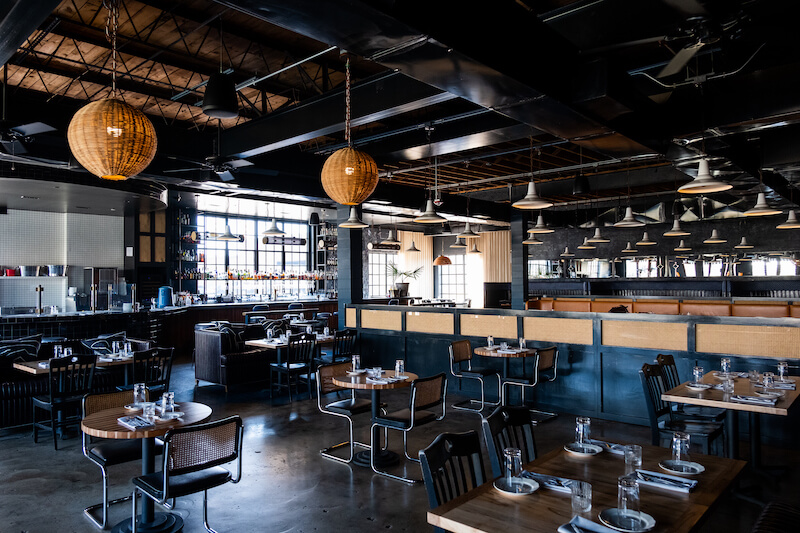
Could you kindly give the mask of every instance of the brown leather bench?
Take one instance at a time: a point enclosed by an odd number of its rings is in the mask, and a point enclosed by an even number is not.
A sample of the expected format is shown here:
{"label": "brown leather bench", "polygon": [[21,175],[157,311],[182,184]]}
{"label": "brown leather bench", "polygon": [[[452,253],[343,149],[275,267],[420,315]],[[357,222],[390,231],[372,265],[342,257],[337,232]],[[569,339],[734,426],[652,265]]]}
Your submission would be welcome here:
{"label": "brown leather bench", "polygon": [[607,313],[611,308],[620,306],[621,305],[626,306],[629,312],[633,312],[631,299],[621,299],[596,299],[592,301],[590,307],[592,312],[600,312]]}
{"label": "brown leather bench", "polygon": [[732,306],[731,315],[745,317],[766,317],[773,318],[790,317],[790,312],[789,305],[785,303],[776,303],[736,302]]}
{"label": "brown leather bench", "polygon": [[553,302],[553,310],[557,311],[580,312],[591,312],[591,300],[580,298],[567,298],[565,299],[558,299]]}
{"label": "brown leather bench", "polygon": [[716,316],[731,316],[731,304],[727,301],[709,301],[705,300],[691,301],[681,301],[680,308],[680,314],[685,315]]}

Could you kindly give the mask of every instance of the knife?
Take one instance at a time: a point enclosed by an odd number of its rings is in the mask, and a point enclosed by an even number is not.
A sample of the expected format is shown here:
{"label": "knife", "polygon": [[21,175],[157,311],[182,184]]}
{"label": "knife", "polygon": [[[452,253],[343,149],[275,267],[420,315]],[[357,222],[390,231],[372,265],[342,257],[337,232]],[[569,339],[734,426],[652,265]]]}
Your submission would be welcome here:
{"label": "knife", "polygon": [[637,471],[636,473],[638,478],[644,481],[658,484],[662,484],[671,485],[683,488],[691,488],[692,484],[688,482],[682,482],[658,476],[647,475]]}

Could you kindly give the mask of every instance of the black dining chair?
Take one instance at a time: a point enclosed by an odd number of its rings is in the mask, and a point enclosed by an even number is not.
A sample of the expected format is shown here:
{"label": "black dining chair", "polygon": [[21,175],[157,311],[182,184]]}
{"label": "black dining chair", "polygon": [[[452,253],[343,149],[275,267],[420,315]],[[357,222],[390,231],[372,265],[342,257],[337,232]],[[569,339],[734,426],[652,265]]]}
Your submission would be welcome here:
{"label": "black dining chair", "polygon": [[[372,441],[375,427],[398,430],[403,432],[403,449],[405,457],[411,461],[419,463],[419,459],[412,457],[408,454],[407,438],[410,431],[415,428],[432,422],[442,420],[446,413],[445,399],[447,379],[444,372],[430,377],[417,379],[411,384],[409,407],[404,409],[381,415],[373,419],[373,424],[370,432],[371,438],[370,448],[375,451],[376,447]],[[403,477],[378,470],[374,463],[374,454],[371,454],[370,461],[372,470],[376,473],[390,478],[408,483],[418,483],[422,480]]]}
{"label": "black dining chair", "polygon": [[169,390],[174,352],[174,348],[153,348],[145,351],[134,352],[132,366],[131,379],[131,383],[124,386],[118,387],[118,390],[130,390],[137,383],[145,383],[151,394],[158,395]]}
{"label": "black dining chair", "polygon": [[335,362],[349,362],[353,354],[357,353],[357,331],[353,328],[334,331],[334,337],[331,351],[324,351],[317,359],[317,364],[323,364]]}
{"label": "black dining chair", "polygon": [[[689,433],[692,439],[701,441],[704,454],[710,454],[712,442],[723,436],[723,425],[719,422],[695,420],[681,420],[675,417],[669,403],[661,399],[662,394],[666,391],[664,379],[659,365],[644,364],[639,373],[649,417],[651,430],[651,445],[662,446],[670,442],[675,431]],[[726,450],[724,439],[720,439],[723,444],[723,454]]]}
{"label": "black dining chair", "polygon": [[[676,403],[672,405],[673,414],[679,418],[710,420],[720,422],[724,421],[726,414],[726,409],[703,406],[684,405],[680,403]],[[669,390],[674,388],[681,384],[681,383],[674,357],[670,354],[659,354],[656,359],[657,364],[660,366],[666,389]]]}
{"label": "black dining chair", "polygon": [[268,311],[271,307],[267,304],[257,304],[253,306],[252,311]]}
{"label": "black dining chair", "polygon": [[292,400],[292,382],[294,377],[295,388],[299,393],[299,385],[300,377],[305,373],[309,391],[309,395],[313,396],[312,386],[313,358],[316,352],[316,341],[313,335],[300,334],[289,337],[288,345],[285,351],[287,360],[270,364],[270,399],[272,395],[272,388],[275,384],[272,374],[277,373],[278,377],[277,387],[282,387],[281,376],[286,375],[290,403]]}
{"label": "black dining chair", "polygon": [[288,310],[293,310],[302,309],[304,308],[304,304],[299,302],[293,302],[288,304],[287,309]]}
{"label": "black dining chair", "polygon": [[[369,449],[369,445],[354,441],[353,416],[371,412],[371,400],[356,397],[355,389],[350,390],[350,398],[339,400],[325,404],[323,397],[334,392],[338,393],[347,390],[333,383],[333,376],[344,376],[351,367],[350,362],[325,364],[318,367],[316,371],[317,401],[320,412],[326,414],[347,419],[349,426],[349,440],[319,450],[322,456],[336,461],[348,463],[352,462],[354,454],[354,445]],[[349,456],[345,459],[332,454],[331,452],[345,446],[349,447]]]}
{"label": "black dining chair", "polygon": [[[163,464],[161,471],[133,478],[134,490],[132,495],[133,509],[131,524],[133,533],[137,532],[137,492],[162,505],[166,504],[168,500],[203,491],[203,523],[207,532],[215,533],[208,523],[208,490],[227,483],[239,483],[242,475],[242,439],[243,425],[241,417],[235,415],[218,421],[172,429],[164,435]],[[237,467],[235,476],[227,469],[220,465],[236,461]]]}
{"label": "black dining chair", "polygon": [[[471,411],[480,413],[487,405],[496,406],[499,402],[492,403],[485,401],[485,387],[484,378],[493,377],[497,379],[498,395],[501,395],[502,384],[500,375],[496,370],[485,367],[472,367],[473,352],[470,341],[466,339],[452,342],[448,348],[449,352],[450,366],[450,373],[460,381],[464,379],[470,379],[477,380],[480,385],[480,400],[472,399],[468,399],[451,405],[455,409]],[[475,403],[479,404],[478,408],[467,406]]]}
{"label": "black dining chair", "polygon": [[482,429],[490,461],[493,476],[498,477],[503,474],[504,455],[502,451],[506,448],[518,448],[521,452],[522,465],[536,459],[537,454],[534,433],[534,427],[529,408],[519,406],[499,406],[487,417],[482,418]]}
{"label": "black dining chair", "polygon": [[[130,495],[109,501],[108,480],[108,468],[117,465],[133,461],[141,461],[142,455],[142,446],[140,440],[136,439],[123,440],[109,439],[97,440],[83,432],[82,437],[82,450],[85,457],[100,467],[102,476],[103,502],[89,506],[84,509],[85,514],[99,529],[105,529],[108,525],[108,510],[110,506],[130,499]],[[90,394],[83,397],[82,402],[82,414],[84,418],[96,412],[114,408],[121,408],[128,404],[133,403],[134,397],[132,390],[99,394]],[[156,440],[155,453],[160,455],[163,447],[160,441]],[[102,509],[102,518],[98,519],[94,514],[98,509]],[[149,401],[149,392],[146,388],[145,399]]]}
{"label": "black dining chair", "polygon": [[[464,433],[441,433],[428,447],[418,452],[425,486],[429,502],[430,508],[434,509],[451,500],[486,482],[486,476],[481,455],[480,441],[476,431],[472,430]],[[444,531],[438,527],[435,531]]]}
{"label": "black dining chair", "polygon": [[[38,429],[52,431],[54,446],[57,451],[57,430],[80,422],[80,407],[82,398],[91,391],[96,362],[96,356],[93,354],[51,359],[49,363],[48,386],[49,396],[34,396],[32,400],[33,406],[33,431],[34,443],[38,443]],[[49,412],[49,426],[46,420],[39,420],[37,416],[38,409]]]}

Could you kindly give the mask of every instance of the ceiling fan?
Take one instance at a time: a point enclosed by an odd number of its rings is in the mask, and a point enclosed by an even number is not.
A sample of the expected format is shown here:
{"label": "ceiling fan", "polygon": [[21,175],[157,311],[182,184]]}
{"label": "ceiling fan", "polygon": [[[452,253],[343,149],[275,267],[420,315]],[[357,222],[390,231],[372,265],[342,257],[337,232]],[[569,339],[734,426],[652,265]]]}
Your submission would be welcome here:
{"label": "ceiling fan", "polygon": [[243,159],[230,158],[222,157],[219,153],[221,127],[218,127],[217,134],[217,138],[214,143],[214,147],[213,154],[200,161],[174,156],[169,156],[170,159],[190,163],[197,166],[188,168],[165,170],[164,173],[170,173],[185,172],[201,170],[209,170],[215,173],[224,182],[229,182],[235,179],[234,173],[240,168],[254,165],[250,161]]}

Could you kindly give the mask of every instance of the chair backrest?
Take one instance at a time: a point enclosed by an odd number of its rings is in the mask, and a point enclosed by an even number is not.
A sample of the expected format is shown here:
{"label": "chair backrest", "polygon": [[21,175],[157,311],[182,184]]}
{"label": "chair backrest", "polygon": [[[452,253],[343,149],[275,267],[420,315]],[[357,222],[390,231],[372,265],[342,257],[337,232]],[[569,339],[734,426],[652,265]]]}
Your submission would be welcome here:
{"label": "chair backrest", "polygon": [[537,455],[532,421],[529,409],[525,407],[513,406],[499,406],[490,416],[481,419],[484,437],[490,461],[493,476],[497,477],[503,474],[504,448],[517,448],[521,450],[521,458],[523,464],[534,460]]}
{"label": "chair backrest", "polygon": [[467,339],[451,342],[449,349],[451,364],[451,370],[456,365],[464,361],[471,361],[472,353],[471,342]]}
{"label": "chair backrest", "polygon": [[644,364],[639,373],[645,398],[651,429],[652,445],[659,445],[659,419],[663,416],[668,414],[671,418],[671,410],[668,402],[663,401],[661,398],[662,393],[666,391],[660,365]]}
{"label": "chair backrest", "polygon": [[555,372],[557,365],[558,351],[556,346],[551,346],[537,349],[538,357],[537,369],[540,373],[544,371],[551,371]]}
{"label": "chair backrest", "polygon": [[302,313],[285,313],[282,318],[286,321],[299,320],[303,320],[304,318]]}
{"label": "chair backrest", "polygon": [[134,353],[133,364],[133,383],[144,383],[149,387],[163,387],[166,391],[169,387],[174,348],[155,348],[148,350]]}
{"label": "chair backrest", "polygon": [[334,334],[334,341],[332,354],[334,359],[351,355],[355,352],[357,336],[356,330],[352,329],[344,329],[342,330],[337,330]]}
{"label": "chair backrest", "polygon": [[394,298],[389,300],[387,305],[399,305],[399,299],[396,299]]}
{"label": "chair backrest", "polygon": [[675,363],[674,358],[671,354],[659,354],[656,359],[657,362],[660,367],[662,376],[664,381],[664,385],[667,390],[672,389],[680,385],[681,381],[678,374],[677,367]]}
{"label": "chair backrest", "polygon": [[317,392],[318,406],[322,411],[322,396],[330,393],[345,390],[345,388],[333,384],[333,376],[345,376],[347,371],[351,369],[351,363],[346,362],[340,363],[333,363],[318,366],[316,379],[317,385]]}
{"label": "chair backrest", "polygon": [[472,430],[464,433],[442,433],[427,447],[419,452],[423,478],[428,496],[430,507],[433,509],[482,484],[486,481],[486,477],[481,456],[479,437],[476,431]]}
{"label": "chair backrest", "polygon": [[294,302],[289,304],[288,303],[287,309],[290,310],[299,309],[303,309],[304,307],[303,303],[298,302]]}
{"label": "chair backrest", "polygon": [[316,341],[314,337],[303,334],[301,335],[290,336],[288,343],[287,358],[287,363],[309,363],[312,359],[315,353],[316,347]]}
{"label": "chair backrest", "polygon": [[51,401],[61,399],[84,396],[91,392],[92,383],[96,362],[96,355],[81,355],[51,359],[49,365],[49,391]]}
{"label": "chair backrest", "polygon": [[412,382],[411,391],[410,408],[413,424],[414,413],[418,410],[428,409],[440,405],[444,410],[444,403],[446,383],[446,375],[441,373],[430,377],[420,378]]}
{"label": "chair backrest", "polygon": [[267,304],[257,304],[253,306],[252,311],[265,311],[269,310],[269,305]]}
{"label": "chair backrest", "polygon": [[[82,401],[82,416],[85,417],[99,411],[114,408],[118,408],[133,403],[134,399],[134,394],[133,389],[100,394],[89,394],[85,396]],[[149,390],[145,389],[146,399],[149,400]]]}

